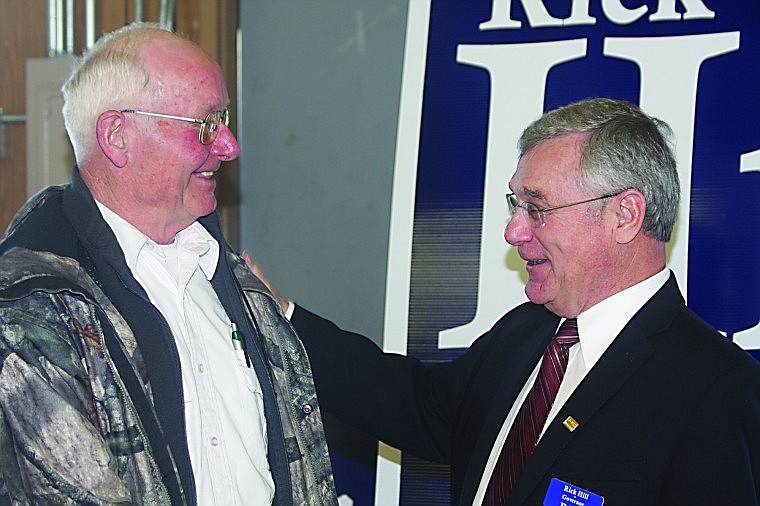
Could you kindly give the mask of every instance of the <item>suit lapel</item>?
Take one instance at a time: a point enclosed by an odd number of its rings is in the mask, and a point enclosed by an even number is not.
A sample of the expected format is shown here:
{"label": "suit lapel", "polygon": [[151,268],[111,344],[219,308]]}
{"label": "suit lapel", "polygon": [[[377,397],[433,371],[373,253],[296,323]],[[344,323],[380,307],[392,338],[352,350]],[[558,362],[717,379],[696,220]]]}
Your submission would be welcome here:
{"label": "suit lapel", "polygon": [[[532,332],[515,337],[516,331],[512,325],[502,330],[494,338],[497,344],[488,350],[492,357],[498,357],[499,367],[494,369],[492,376],[493,398],[488,410],[484,415],[483,422],[479,435],[473,446],[472,456],[463,481],[462,494],[462,504],[471,504],[483,475],[485,467],[496,439],[506,418],[522,387],[533,370],[555,332],[559,318],[547,311],[539,322],[533,321],[530,327]],[[526,322],[519,322],[518,328]]]}
{"label": "suit lapel", "polygon": [[[629,322],[580,384],[554,419],[527,464],[519,481],[513,490],[509,505],[521,504],[534,493],[536,487],[548,481],[547,472],[562,454],[567,445],[578,432],[616,393],[654,352],[650,338],[664,328],[684,303],[672,273],[671,278]],[[570,432],[562,423],[568,416],[572,416],[580,425],[576,432]]]}

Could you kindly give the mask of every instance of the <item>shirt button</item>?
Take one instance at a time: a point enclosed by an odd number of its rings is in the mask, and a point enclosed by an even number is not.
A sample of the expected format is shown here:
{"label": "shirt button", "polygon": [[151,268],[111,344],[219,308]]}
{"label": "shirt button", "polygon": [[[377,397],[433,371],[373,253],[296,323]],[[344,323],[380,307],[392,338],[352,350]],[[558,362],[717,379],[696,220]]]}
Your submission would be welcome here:
{"label": "shirt button", "polygon": [[303,413],[304,413],[307,415],[312,413],[313,412],[313,408],[312,405],[308,404],[305,404],[302,408]]}
{"label": "shirt button", "polygon": [[216,447],[219,445],[219,441],[217,437],[212,437],[210,440],[212,446]]}
{"label": "shirt button", "polygon": [[200,363],[199,363],[197,367],[199,372],[199,373],[203,374],[205,372],[205,368],[204,364]]}

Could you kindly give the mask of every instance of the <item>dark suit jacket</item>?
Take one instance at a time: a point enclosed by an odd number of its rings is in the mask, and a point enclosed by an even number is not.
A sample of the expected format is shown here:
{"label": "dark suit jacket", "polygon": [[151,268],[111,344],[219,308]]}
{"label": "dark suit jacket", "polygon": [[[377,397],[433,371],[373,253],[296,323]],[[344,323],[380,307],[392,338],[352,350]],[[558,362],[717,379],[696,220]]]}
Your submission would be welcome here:
{"label": "dark suit jacket", "polygon": [[[601,495],[609,505],[757,505],[760,492],[760,365],[751,356],[721,336],[686,307],[673,276],[629,322],[572,395],[541,439],[512,494],[508,505],[541,505],[552,476]],[[557,327],[559,318],[542,306],[526,303],[507,313],[461,357],[453,362],[427,367],[412,358],[382,353],[370,340],[345,331],[299,307],[292,320],[310,355],[322,408],[371,435],[418,457],[451,465],[452,504],[471,505],[491,449],[508,412]],[[561,422],[571,415],[580,425],[571,433]]]}

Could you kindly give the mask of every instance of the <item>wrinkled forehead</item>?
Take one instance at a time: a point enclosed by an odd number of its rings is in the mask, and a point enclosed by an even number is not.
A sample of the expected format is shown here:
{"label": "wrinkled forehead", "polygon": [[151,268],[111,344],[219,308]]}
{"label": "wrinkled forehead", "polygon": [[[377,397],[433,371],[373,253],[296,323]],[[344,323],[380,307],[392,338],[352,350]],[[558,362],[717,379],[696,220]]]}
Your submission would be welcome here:
{"label": "wrinkled forehead", "polygon": [[559,136],[542,141],[530,148],[518,161],[517,167],[509,183],[510,189],[517,194],[541,198],[557,193],[556,189],[575,189],[579,180],[582,157],[582,148],[588,135],[581,133],[573,133]]}
{"label": "wrinkled forehead", "polygon": [[198,46],[191,42],[171,35],[167,35],[158,38],[147,44],[143,50],[143,59],[144,65],[149,74],[149,84],[160,98],[195,96],[205,101],[225,103],[227,99],[227,92],[220,67],[212,57]]}

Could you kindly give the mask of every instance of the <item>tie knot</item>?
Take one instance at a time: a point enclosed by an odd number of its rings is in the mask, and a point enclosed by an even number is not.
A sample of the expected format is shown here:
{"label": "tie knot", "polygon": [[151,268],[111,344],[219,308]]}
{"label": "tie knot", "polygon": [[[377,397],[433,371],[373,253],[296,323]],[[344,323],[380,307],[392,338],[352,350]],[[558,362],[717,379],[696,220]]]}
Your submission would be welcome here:
{"label": "tie knot", "polygon": [[557,343],[563,346],[567,347],[571,346],[579,341],[577,319],[573,318],[569,319],[566,319],[560,326],[554,338]]}

